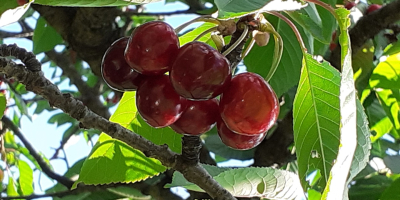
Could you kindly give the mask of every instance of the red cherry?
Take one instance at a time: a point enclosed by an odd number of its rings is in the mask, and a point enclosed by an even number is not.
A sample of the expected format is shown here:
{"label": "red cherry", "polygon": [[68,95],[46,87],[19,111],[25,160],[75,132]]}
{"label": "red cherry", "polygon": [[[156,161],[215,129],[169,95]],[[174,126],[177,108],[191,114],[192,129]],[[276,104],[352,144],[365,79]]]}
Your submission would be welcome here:
{"label": "red cherry", "polygon": [[382,6],[377,4],[371,4],[368,8],[366,12],[366,14],[369,14],[375,11],[380,9]]}
{"label": "red cherry", "polygon": [[267,133],[268,132],[266,132],[256,135],[249,136],[235,133],[228,128],[224,122],[221,119],[217,121],[217,126],[218,134],[220,138],[225,145],[234,149],[243,150],[245,150],[253,148],[261,143],[264,139]]}
{"label": "red cherry", "polygon": [[26,0],[17,0],[18,5],[21,6],[29,2]]}
{"label": "red cherry", "polygon": [[337,44],[335,43],[331,43],[329,47],[330,51],[333,51],[337,46]]}
{"label": "red cherry", "polygon": [[137,108],[140,114],[145,121],[150,125],[156,128],[168,126],[178,120],[182,113],[186,109],[187,100],[178,95],[174,90],[170,82],[169,78],[165,74],[160,76],[150,77],[144,80],[138,90],[136,94],[136,102]]}
{"label": "red cherry", "polygon": [[246,72],[233,77],[229,86],[221,96],[220,107],[219,106],[222,119],[231,130],[237,133],[247,135],[255,135],[263,133],[270,129],[277,119],[279,112],[279,103],[276,94],[267,82],[262,77],[257,74],[249,72]]}
{"label": "red cherry", "polygon": [[222,93],[229,83],[231,76],[231,72],[228,60],[214,48],[204,43],[195,41],[196,42],[191,42],[181,47],[175,61],[172,66],[170,74],[171,81],[178,94],[188,99],[199,100],[207,100],[215,97]]}
{"label": "red cherry", "polygon": [[136,90],[141,82],[145,76],[140,74],[132,69],[127,63],[124,58],[124,51],[129,39],[128,37],[124,37],[117,40],[109,47],[104,55],[101,68],[102,72],[102,76],[105,81],[111,88],[122,91],[129,90]]}
{"label": "red cherry", "polygon": [[134,69],[140,73],[148,75],[158,75],[163,74],[168,71],[175,58],[179,48],[179,40],[173,28],[165,22],[159,21],[153,21],[144,24],[136,28],[132,33],[125,51],[125,58],[128,64]]}
{"label": "red cherry", "polygon": [[212,99],[205,101],[188,101],[187,109],[182,113],[181,117],[173,124],[169,126],[178,133],[182,134],[193,135],[199,135],[208,131],[213,127],[219,114],[218,109],[218,100],[214,99]]}
{"label": "red cherry", "polygon": [[349,2],[344,5],[344,6],[347,10],[351,10],[355,5],[356,7],[356,3],[354,2]]}

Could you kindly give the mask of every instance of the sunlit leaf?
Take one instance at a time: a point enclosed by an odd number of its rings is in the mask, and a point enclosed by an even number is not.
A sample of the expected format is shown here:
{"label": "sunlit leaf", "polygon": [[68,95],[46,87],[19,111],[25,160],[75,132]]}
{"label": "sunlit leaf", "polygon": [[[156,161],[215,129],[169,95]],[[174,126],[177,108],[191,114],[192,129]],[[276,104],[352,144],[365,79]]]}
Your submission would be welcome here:
{"label": "sunlit leaf", "polygon": [[156,2],[161,1],[159,0],[65,0],[61,1],[57,0],[35,0],[35,3],[38,4],[56,6],[71,6],[90,7],[111,6],[122,6],[131,5],[144,4]]}
{"label": "sunlit leaf", "polygon": [[339,146],[339,139],[340,135],[339,128],[340,119],[339,104],[339,93],[340,73],[326,62],[320,63],[313,59],[311,55],[306,54],[303,63],[303,67],[298,89],[293,107],[294,125],[294,138],[299,167],[299,176],[304,188],[307,187],[306,177],[315,170],[320,170],[321,175],[321,179],[317,184],[321,189],[325,187],[329,177],[329,173],[333,163],[331,162],[336,158]]}
{"label": "sunlit leaf", "polygon": [[397,132],[400,132],[400,98],[398,99],[397,100],[395,92],[399,93],[398,89],[391,90],[387,89],[380,89],[376,90],[377,97],[378,97],[381,104],[388,117],[392,123],[393,126]]}
{"label": "sunlit leaf", "polygon": [[33,192],[34,191],[33,186],[33,171],[31,167],[24,161],[20,160],[18,160],[18,167],[20,176],[19,179],[19,188],[21,191],[23,195],[31,195]]}
{"label": "sunlit leaf", "polygon": [[101,134],[96,144],[93,148],[91,153],[85,161],[82,167],[78,181],[74,183],[74,187],[81,182],[85,184],[94,184],[94,185],[120,182],[125,183],[137,182],[159,174],[167,169],[158,160],[146,157],[142,152],[134,149],[122,141],[116,140],[105,134]]}
{"label": "sunlit leaf", "polygon": [[33,36],[33,53],[37,54],[39,53],[48,51],[54,48],[57,44],[61,44],[63,40],[57,31],[47,23],[43,17],[39,17],[39,18],[36,25]]}
{"label": "sunlit leaf", "polygon": [[1,4],[0,5],[0,27],[13,23],[19,20],[25,13],[29,8],[31,3],[33,3],[31,1],[25,5],[19,6],[16,0],[2,0]]}
{"label": "sunlit leaf", "polygon": [[395,89],[400,89],[400,53],[398,53],[390,56],[384,61],[378,64],[378,66],[374,69],[373,73],[370,78],[370,84],[371,88]]}
{"label": "sunlit leaf", "polygon": [[[304,195],[297,175],[291,172],[270,168],[261,168],[249,167],[247,168],[240,168],[234,169],[224,168],[216,174],[215,171],[210,173],[219,184],[226,189],[233,195],[237,197],[261,197],[271,199],[294,199],[298,198],[301,199]],[[182,186],[187,189],[200,192],[204,192],[200,187],[183,179],[183,176],[175,171],[172,183],[167,186],[169,187],[178,186]]]}
{"label": "sunlit leaf", "polygon": [[[351,56],[352,55],[350,43],[350,38],[348,33],[348,29],[350,25],[349,11],[345,9],[337,9],[336,13],[339,17],[340,36],[339,39],[341,47],[341,72],[340,93],[339,97],[340,101],[340,145],[338,155],[332,168],[331,171],[328,183],[324,191],[322,199],[327,199],[331,200],[340,199],[348,199],[347,191],[348,177],[357,145],[357,108],[356,93],[353,76],[353,70],[351,62],[352,61]],[[360,118],[361,120],[362,126],[367,127],[367,121],[365,115]],[[358,173],[363,167],[354,173]],[[363,142],[367,145],[367,140]],[[360,138],[364,140],[366,138]]]}

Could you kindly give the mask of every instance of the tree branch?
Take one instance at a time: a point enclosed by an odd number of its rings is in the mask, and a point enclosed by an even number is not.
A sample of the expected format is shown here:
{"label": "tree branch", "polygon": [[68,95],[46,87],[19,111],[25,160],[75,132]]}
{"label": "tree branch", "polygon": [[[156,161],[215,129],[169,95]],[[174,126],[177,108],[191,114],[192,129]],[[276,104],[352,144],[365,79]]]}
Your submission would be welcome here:
{"label": "tree branch", "polygon": [[0,58],[0,72],[4,73],[8,76],[15,77],[15,79],[25,85],[27,90],[32,91],[48,100],[51,106],[59,108],[72,117],[80,121],[82,127],[96,129],[106,133],[112,137],[123,141],[134,148],[143,152],[146,156],[155,158],[161,161],[164,166],[174,169],[182,173],[187,180],[197,185],[209,194],[212,198],[224,200],[231,200],[235,199],[232,195],[214,180],[201,165],[187,165],[180,156],[170,150],[167,145],[156,145],[148,140],[116,123],[111,122],[95,113],[89,109],[80,101],[76,99],[71,95],[67,93],[61,93],[57,86],[53,84],[43,76],[43,71],[33,72],[27,69],[24,65],[15,63],[4,58]]}
{"label": "tree branch", "polygon": [[[368,39],[372,38],[376,35],[382,30],[388,28],[392,24],[400,20],[400,0],[396,0],[384,6],[380,9],[367,15],[363,16],[349,32],[350,36],[352,52],[353,55],[356,54],[365,43]],[[341,69],[340,58],[341,52],[340,54],[341,49],[339,45],[332,53],[328,61],[336,68],[340,70]]]}
{"label": "tree branch", "polygon": [[82,80],[81,75],[76,71],[74,66],[67,58],[65,54],[61,54],[56,52],[55,50],[52,50],[45,53],[52,60],[63,70],[63,74],[67,76],[70,79],[71,83],[75,85],[81,94],[82,96],[81,101],[86,105],[93,111],[103,117],[108,119],[111,116],[107,107],[103,105],[99,98],[100,94],[99,92],[88,86],[86,82]]}
{"label": "tree branch", "polygon": [[71,180],[63,176],[57,174],[52,170],[50,168],[40,155],[37,153],[33,147],[23,135],[20,131],[18,127],[14,125],[14,124],[10,119],[5,116],[4,115],[2,119],[1,120],[5,126],[6,127],[14,132],[15,135],[21,140],[24,145],[29,151],[30,154],[32,155],[39,165],[44,173],[49,177],[53,179],[58,181],[61,184],[67,187],[67,188],[71,188],[74,182],[74,181]]}

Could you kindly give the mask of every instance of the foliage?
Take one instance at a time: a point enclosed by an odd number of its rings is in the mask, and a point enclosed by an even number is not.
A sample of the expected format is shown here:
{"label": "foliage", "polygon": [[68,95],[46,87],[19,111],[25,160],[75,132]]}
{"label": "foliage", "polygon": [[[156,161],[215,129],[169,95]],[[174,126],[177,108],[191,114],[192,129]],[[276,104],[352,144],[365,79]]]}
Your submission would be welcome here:
{"label": "foliage", "polygon": [[[394,30],[384,30],[366,43],[359,52],[352,54],[349,27],[354,27],[349,17],[354,17],[354,9],[350,12],[342,8],[332,9],[336,4],[343,5],[342,1],[322,0],[324,6],[332,6],[330,10],[309,2],[320,2],[315,0],[305,1],[309,4],[292,1],[265,0],[241,1],[208,0],[197,2],[203,5],[207,2],[213,4],[211,9],[218,10],[219,20],[233,19],[237,21],[240,17],[264,11],[266,19],[283,38],[283,55],[276,71],[269,83],[281,99],[281,113],[278,127],[270,131],[264,142],[276,136],[288,115],[293,115],[292,140],[284,150],[295,153],[296,161],[285,158],[276,162],[278,169],[271,166],[252,166],[236,168],[218,167],[222,162],[236,160],[245,161],[253,159],[255,163],[263,156],[274,159],[274,152],[264,152],[265,144],[248,151],[233,150],[225,146],[218,137],[215,128],[200,137],[204,145],[214,156],[211,163],[218,166],[202,164],[203,168],[223,187],[236,197],[259,197],[273,199],[302,199],[307,194],[307,199],[399,199],[396,189],[400,183],[400,142],[400,44],[397,31],[392,39],[388,37]],[[170,191],[164,188],[181,187],[197,192],[208,192],[197,185],[186,180],[184,175],[178,171],[172,172],[157,159],[147,157],[146,152],[142,152],[97,130],[84,130],[76,120],[64,113],[54,112],[54,108],[42,97],[28,92],[24,85],[6,77],[0,77],[1,85],[0,104],[0,113],[11,119],[15,127],[21,127],[20,119],[24,116],[32,119],[37,115],[49,115],[48,124],[67,127],[64,133],[59,135],[61,143],[52,157],[42,154],[32,155],[32,146],[4,120],[1,132],[1,172],[6,171],[7,175],[2,184],[2,197],[23,196],[32,195],[37,192],[36,172],[45,174],[58,183],[46,190],[46,195],[68,191],[65,184],[50,174],[48,170],[63,173],[52,168],[53,160],[59,158],[59,151],[66,151],[65,144],[76,136],[82,136],[89,144],[94,137],[98,140],[91,148],[90,154],[70,167],[66,157],[67,169],[63,177],[74,183],[74,188],[93,185],[96,189],[63,195],[53,199],[143,199],[160,198],[149,190]],[[45,16],[33,17],[35,7],[29,2],[24,6],[31,6],[25,14],[15,13],[23,27],[21,32],[33,34],[28,36],[6,35],[6,31],[0,28],[0,42],[4,43],[4,38],[26,37],[32,41],[32,52],[53,71],[49,78],[60,87],[68,81],[70,87],[64,91],[79,99],[84,99],[93,94],[108,111],[114,110],[109,121],[115,122],[157,145],[167,145],[172,152],[182,153],[182,135],[176,133],[170,128],[152,128],[138,114],[134,91],[122,93],[110,89],[91,70],[90,66],[78,56],[83,54],[67,48],[72,36],[65,37],[58,27],[52,27]],[[117,30],[128,34],[139,24],[157,19],[141,12],[140,6],[134,6],[158,1],[131,1],[69,0],[65,1],[45,0],[34,0],[35,4],[44,5],[74,7],[117,7],[120,16],[116,17]],[[253,72],[265,77],[269,72],[275,55],[275,41],[271,40],[265,47],[254,46],[239,65],[239,70]],[[188,43],[216,24],[205,22],[179,36],[180,44]],[[5,19],[18,5],[15,0],[8,0],[0,6],[0,25]],[[339,42],[341,47],[340,66],[333,66],[327,61],[335,49],[329,47]],[[279,11],[293,22],[304,42],[300,43],[291,25],[270,11]],[[201,36],[199,40],[215,46],[210,33]],[[51,56],[51,51],[68,61],[67,68],[60,67],[64,62]],[[26,20],[33,20],[36,25],[34,29],[27,28]],[[92,93],[82,89],[77,82],[77,76]],[[187,12],[202,13],[209,9],[192,10],[193,4]],[[384,167],[374,166],[377,159]],[[122,12],[130,9],[140,13]],[[176,1],[170,0],[165,3],[172,3]],[[231,37],[225,37],[227,43]],[[339,38],[332,37],[335,33]]]}

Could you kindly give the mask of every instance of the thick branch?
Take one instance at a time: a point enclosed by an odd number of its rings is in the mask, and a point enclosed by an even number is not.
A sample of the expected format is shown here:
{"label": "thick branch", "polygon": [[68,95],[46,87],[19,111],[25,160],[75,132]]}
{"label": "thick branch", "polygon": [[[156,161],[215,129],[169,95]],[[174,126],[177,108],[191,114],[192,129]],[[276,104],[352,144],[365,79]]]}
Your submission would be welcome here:
{"label": "thick branch", "polygon": [[[350,31],[350,36],[352,52],[353,55],[356,54],[365,43],[368,39],[372,38],[376,35],[382,30],[388,28],[392,24],[400,20],[400,0],[397,0],[391,3],[390,3],[378,10],[362,17]],[[340,70],[340,47],[338,46],[332,53],[330,59],[329,57],[329,62],[336,68]]]}
{"label": "thick branch", "polygon": [[185,165],[177,154],[173,152],[165,145],[156,145],[139,135],[134,133],[118,124],[109,121],[90,110],[80,101],[76,99],[69,94],[61,93],[57,86],[53,84],[43,76],[43,72],[34,72],[30,71],[22,65],[18,65],[13,62],[0,57],[0,72],[4,73],[8,76],[13,77],[18,81],[26,85],[26,89],[42,96],[49,101],[50,105],[59,108],[72,117],[80,121],[82,127],[96,129],[106,133],[112,137],[123,141],[134,148],[140,150],[147,156],[155,158],[161,161],[164,166],[174,169],[182,173],[187,180],[197,185],[209,194],[212,198],[219,199],[230,200],[235,199],[232,195],[218,184],[205,170],[201,165]]}
{"label": "thick branch", "polygon": [[40,155],[37,153],[33,147],[20,131],[18,127],[14,125],[14,124],[10,119],[5,116],[4,115],[2,119],[1,120],[7,128],[11,129],[17,137],[21,140],[24,145],[29,151],[29,153],[33,156],[44,173],[49,177],[56,180],[61,184],[67,187],[67,188],[71,188],[74,182],[74,181],[71,180],[63,176],[57,174],[52,170],[50,168]]}

